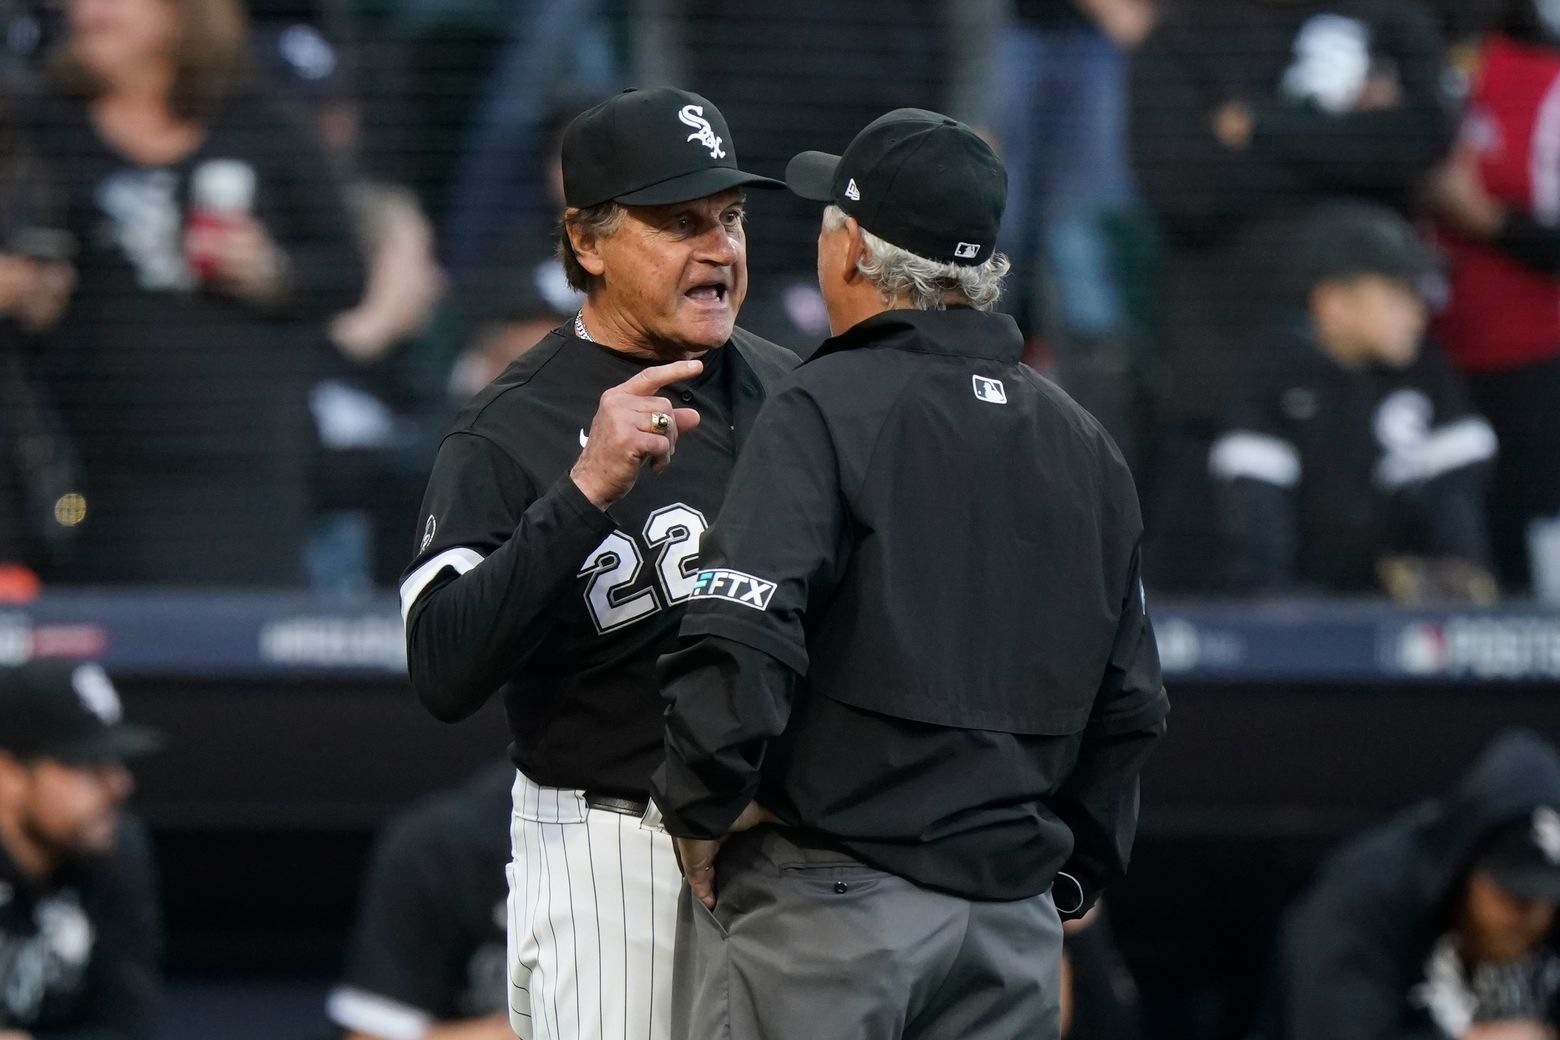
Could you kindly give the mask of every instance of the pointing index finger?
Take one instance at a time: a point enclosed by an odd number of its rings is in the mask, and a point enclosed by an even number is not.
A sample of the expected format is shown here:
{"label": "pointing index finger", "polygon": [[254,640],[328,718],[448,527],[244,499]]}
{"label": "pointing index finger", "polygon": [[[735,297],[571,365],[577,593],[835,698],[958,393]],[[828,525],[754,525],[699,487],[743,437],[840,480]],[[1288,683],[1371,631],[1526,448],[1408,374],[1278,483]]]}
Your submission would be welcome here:
{"label": "pointing index finger", "polygon": [[653,367],[643,370],[621,384],[618,389],[633,395],[646,396],[654,394],[664,387],[672,383],[697,376],[702,370],[702,360],[686,360]]}

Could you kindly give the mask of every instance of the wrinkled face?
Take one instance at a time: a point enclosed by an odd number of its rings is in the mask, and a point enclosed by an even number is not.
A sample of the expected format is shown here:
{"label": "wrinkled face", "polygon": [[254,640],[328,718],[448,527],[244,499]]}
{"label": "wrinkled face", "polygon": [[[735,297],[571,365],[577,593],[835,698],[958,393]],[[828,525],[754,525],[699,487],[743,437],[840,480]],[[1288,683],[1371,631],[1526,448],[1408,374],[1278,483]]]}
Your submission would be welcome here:
{"label": "wrinkled face", "polygon": [[1411,286],[1396,280],[1376,275],[1368,275],[1346,283],[1324,287],[1330,298],[1319,317],[1324,337],[1343,337],[1349,342],[1353,353],[1392,367],[1405,367],[1413,362],[1420,352],[1429,312],[1422,298]]}
{"label": "wrinkled face", "polygon": [[1519,959],[1531,950],[1547,935],[1554,923],[1556,906],[1547,900],[1524,898],[1506,891],[1487,875],[1476,871],[1470,876],[1466,887],[1460,929],[1463,953],[1471,959],[1487,962],[1501,963]]}
{"label": "wrinkled face", "polygon": [[50,759],[42,759],[20,765],[21,780],[17,787],[20,826],[24,833],[51,857],[62,860],[100,855],[112,850],[118,821],[118,808],[134,787],[131,777],[123,765],[117,762],[77,766]]}
{"label": "wrinkled face", "polygon": [[580,256],[587,270],[600,276],[600,303],[656,353],[671,357],[720,346],[730,339],[747,287],[744,199],[735,189],[694,201],[661,206],[629,207],[624,223],[614,234],[596,240],[593,256]]}
{"label": "wrinkled face", "polygon": [[70,30],[69,49],[84,67],[98,76],[111,78],[131,72],[150,63],[165,60],[170,56],[182,26],[181,12],[172,0],[67,0],[67,13]]}

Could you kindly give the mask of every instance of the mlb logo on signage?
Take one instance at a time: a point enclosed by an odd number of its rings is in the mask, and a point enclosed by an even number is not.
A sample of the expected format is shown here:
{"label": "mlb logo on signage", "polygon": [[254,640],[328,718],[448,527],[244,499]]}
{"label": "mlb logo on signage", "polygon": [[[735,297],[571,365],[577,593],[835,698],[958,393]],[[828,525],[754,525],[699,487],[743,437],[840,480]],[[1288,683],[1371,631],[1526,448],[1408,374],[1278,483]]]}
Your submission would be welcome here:
{"label": "mlb logo on signage", "polygon": [[972,377],[974,394],[976,398],[987,403],[1000,404],[1006,404],[1007,400],[1003,383],[999,380],[976,375]]}

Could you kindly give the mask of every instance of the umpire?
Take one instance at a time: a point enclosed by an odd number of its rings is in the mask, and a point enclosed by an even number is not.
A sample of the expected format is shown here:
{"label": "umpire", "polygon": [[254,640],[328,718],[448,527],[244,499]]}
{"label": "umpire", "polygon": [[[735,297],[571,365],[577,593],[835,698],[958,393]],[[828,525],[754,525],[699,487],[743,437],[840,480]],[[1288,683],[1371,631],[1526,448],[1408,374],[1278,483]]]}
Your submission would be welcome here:
{"label": "umpire", "polygon": [[[998,158],[968,127],[931,112],[901,108],[869,124],[840,157],[811,152],[793,158],[786,178],[797,195],[830,204],[823,217],[817,268],[834,336],[769,398],[733,475],[724,507],[707,536],[678,651],[660,663],[668,714],[665,761],[651,784],[690,885],[681,902],[673,1026],[676,1036],[888,1038],[1057,1036],[1061,915],[1078,916],[1125,867],[1135,827],[1139,770],[1164,726],[1167,704],[1139,575],[1140,516],[1130,473],[1103,428],[1059,390],[1020,363],[1021,337],[1010,317],[992,314],[1008,262],[993,251],[1007,186]],[[738,835],[715,860],[723,840],[760,811],[780,821]]]}
{"label": "umpire", "polygon": [[663,707],[654,683],[653,662],[673,644],[693,581],[701,535],[720,505],[733,463],[768,390],[797,364],[794,354],[734,327],[747,285],[743,187],[767,182],[738,168],[729,128],[707,98],[660,87],[621,93],[578,116],[565,131],[562,147],[565,211],[559,251],[572,284],[586,295],[583,310],[531,348],[467,406],[440,448],[423,504],[418,551],[401,584],[411,681],[430,712],[449,722],[473,713],[502,686],[516,764],[508,925],[511,1024],[524,1040],[667,1039],[671,941],[680,886],[671,840],[648,801],[648,781],[662,751]]}

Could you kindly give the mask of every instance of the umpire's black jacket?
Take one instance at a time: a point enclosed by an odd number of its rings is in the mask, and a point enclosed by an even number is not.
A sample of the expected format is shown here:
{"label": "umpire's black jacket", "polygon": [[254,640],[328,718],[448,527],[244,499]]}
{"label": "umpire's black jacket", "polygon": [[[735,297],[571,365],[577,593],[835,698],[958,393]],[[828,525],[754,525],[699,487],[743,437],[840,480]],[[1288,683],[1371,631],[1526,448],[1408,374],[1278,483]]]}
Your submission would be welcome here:
{"label": "umpire's black jacket", "polygon": [[753,797],[801,830],[914,882],[977,899],[1016,899],[1044,892],[1061,868],[1079,879],[1088,896],[1058,892],[1059,909],[1071,910],[1124,870],[1136,821],[1138,770],[1163,726],[1168,707],[1139,577],[1140,515],[1130,473],[1103,429],[1063,393],[1020,362],[1021,336],[1010,318],[961,308],[939,312],[895,310],[870,318],[828,342],[771,396],[745,445],[719,518],[707,534],[678,652],[662,659],[661,679],[668,700],[667,760],[651,784],[671,834],[693,837],[719,836]]}

